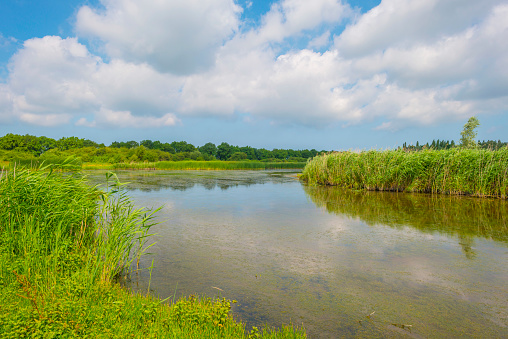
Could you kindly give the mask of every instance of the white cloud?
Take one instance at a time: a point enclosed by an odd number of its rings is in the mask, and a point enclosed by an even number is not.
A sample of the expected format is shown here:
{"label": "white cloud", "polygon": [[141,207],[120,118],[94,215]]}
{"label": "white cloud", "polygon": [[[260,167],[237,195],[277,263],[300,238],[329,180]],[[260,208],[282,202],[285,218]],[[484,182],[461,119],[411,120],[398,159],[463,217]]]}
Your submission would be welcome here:
{"label": "white cloud", "polygon": [[27,123],[36,125],[49,127],[50,126],[56,126],[68,124],[70,122],[71,116],[70,114],[41,114],[21,113],[20,120]]}
{"label": "white cloud", "polygon": [[[95,102],[94,88],[90,86],[89,79],[90,74],[94,73],[100,63],[100,59],[89,54],[85,46],[79,44],[75,38],[62,39],[55,36],[47,36],[40,39],[31,39],[26,41],[23,48],[14,55],[10,62],[10,71],[8,83],[13,96],[13,111],[18,114],[28,113],[33,114],[66,114],[94,108]],[[26,121],[38,121],[31,118]]]}
{"label": "white cloud", "polygon": [[12,104],[12,96],[10,92],[10,90],[8,86],[3,84],[0,84],[0,122],[9,122],[12,118],[11,114],[8,113],[12,112],[12,109],[13,105]]}
{"label": "white cloud", "polygon": [[151,116],[134,116],[128,111],[115,111],[103,108],[96,115],[96,122],[88,123],[82,120],[78,121],[78,125],[85,125],[94,126],[96,125],[106,127],[118,127],[122,128],[124,127],[145,128],[149,127],[154,128],[154,127],[173,126],[179,122],[179,119],[173,114],[169,113],[159,118]]}
{"label": "white cloud", "polygon": [[269,12],[262,17],[262,24],[259,29],[251,31],[247,37],[252,44],[262,44],[272,42],[281,42],[286,38],[299,35],[304,31],[316,29],[323,25],[330,24],[334,26],[338,25],[352,13],[349,5],[343,3],[339,0],[316,0],[312,1],[302,0],[283,0],[273,4]]}
{"label": "white cloud", "polygon": [[307,47],[311,49],[314,48],[319,49],[328,46],[330,39],[331,34],[330,31],[327,31],[321,35],[314,38],[308,43]]}
{"label": "white cloud", "polygon": [[[463,119],[469,115],[491,111],[498,112],[508,109],[507,95],[508,91],[508,53],[507,44],[508,38],[507,5],[478,9],[476,3],[467,2],[462,10],[456,2],[403,3],[402,13],[390,14],[382,21],[390,24],[390,15],[404,17],[403,24],[413,20],[416,8],[422,11],[425,18],[435,17],[444,25],[442,30],[435,26],[434,33],[413,34],[417,39],[411,40],[402,33],[386,38],[390,43],[381,50],[373,48],[356,58],[345,58],[342,49],[320,53],[303,50],[290,52],[277,57],[275,48],[262,47],[261,41],[267,42],[277,37],[281,39],[291,32],[283,18],[282,4],[274,6],[266,18],[264,26],[226,44],[219,55],[216,69],[193,77],[186,84],[182,93],[186,108],[191,111],[231,114],[241,112],[279,122],[289,122],[312,125],[341,121],[355,124],[372,121],[377,118],[393,119],[382,126],[397,129],[410,125],[430,125],[439,121]],[[447,13],[463,13],[463,17],[451,18],[452,23],[441,20]],[[378,32],[374,29],[364,33],[367,42],[377,38]],[[396,5],[395,1],[385,1],[381,6]],[[352,26],[344,33],[347,39],[349,32],[357,26]],[[361,18],[356,25],[368,25]],[[424,27],[421,21],[417,26]],[[262,32],[271,31],[272,35]]]}
{"label": "white cloud", "polygon": [[[0,119],[6,121],[15,117],[29,123],[43,125],[75,122],[78,126],[101,127],[148,127],[177,125],[186,115],[234,118],[238,114],[247,114],[249,122],[266,119],[275,124],[295,124],[321,126],[336,123],[346,125],[380,121],[378,129],[396,130],[413,125],[431,125],[441,121],[463,119],[472,114],[508,111],[508,6],[500,0],[486,0],[480,3],[472,0],[383,0],[379,6],[354,20],[343,33],[332,36],[333,29],[352,15],[350,7],[338,0],[283,0],[274,4],[262,19],[260,26],[247,31],[237,32],[239,7],[229,0],[186,1],[162,1],[107,0],[103,11],[84,6],[77,14],[77,32],[102,40],[109,58],[107,62],[89,52],[76,38],[47,37],[28,40],[10,62],[10,73],[6,85],[0,85]],[[287,48],[294,40],[308,49]],[[322,52],[334,40],[333,46]]]}
{"label": "white cloud", "polygon": [[[70,123],[72,117],[78,117],[77,126],[98,126],[102,123],[110,126],[116,123],[120,126],[172,126],[178,119],[170,113],[176,104],[176,96],[183,81],[176,77],[159,73],[146,64],[135,65],[119,60],[113,60],[109,63],[105,63],[99,58],[90,54],[85,46],[81,44],[74,38],[63,39],[55,36],[48,36],[41,39],[32,39],[25,42],[24,47],[11,59],[8,83],[0,88],[0,111],[2,115],[16,118],[27,123],[44,126],[60,125]],[[97,114],[100,118],[89,123],[82,115]],[[103,117],[111,113],[111,117]]]}
{"label": "white cloud", "polygon": [[184,79],[167,74],[161,74],[146,64],[133,64],[120,60],[116,59],[107,64],[103,64],[90,76],[90,81],[96,92],[96,96],[101,105],[117,111],[130,111],[136,115],[150,115],[159,116],[174,110],[178,99],[179,91],[183,83]]}
{"label": "white cloud", "polygon": [[142,63],[147,63],[162,72],[170,72],[176,74],[187,74],[208,68],[213,64],[216,50],[222,45],[223,41],[229,37],[237,30],[239,23],[238,17],[242,9],[231,0],[197,0],[175,1],[146,0],[142,1],[130,0],[101,0],[106,10],[96,10],[84,5],[77,14],[76,28],[79,34],[97,38],[104,42],[105,50],[108,55],[114,58],[119,58],[129,62]]}
{"label": "white cloud", "polygon": [[14,43],[18,41],[14,38],[12,37],[5,37],[0,31],[0,48],[6,47]]}
{"label": "white cloud", "polygon": [[506,3],[502,0],[485,0],[481,1],[473,0],[383,0],[379,6],[375,7],[361,17],[336,38],[336,46],[342,55],[348,57],[356,57],[366,55],[389,48],[396,48],[421,44],[429,44],[446,36],[450,36],[461,33],[484,19],[495,5]]}

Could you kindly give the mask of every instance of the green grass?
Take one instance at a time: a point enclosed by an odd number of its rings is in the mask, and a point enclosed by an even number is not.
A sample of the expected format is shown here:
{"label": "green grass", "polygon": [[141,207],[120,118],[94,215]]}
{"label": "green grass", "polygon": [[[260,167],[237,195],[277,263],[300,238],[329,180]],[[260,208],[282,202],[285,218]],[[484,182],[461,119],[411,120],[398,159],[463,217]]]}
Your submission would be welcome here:
{"label": "green grass", "polygon": [[[111,185],[103,190],[87,185],[85,177],[76,173],[54,173],[50,167],[31,169],[15,167],[6,172],[0,172],[0,271],[0,338],[69,338],[78,337],[101,338],[236,338],[257,337],[256,333],[246,334],[245,325],[231,317],[229,300],[190,297],[165,303],[151,295],[134,294],[116,284],[116,278],[133,270],[139,258],[147,249],[146,244],[155,211],[134,208],[132,202],[112,174],[108,174]],[[305,331],[291,326],[284,326],[279,330],[264,329],[258,333],[261,337],[305,338]]]}
{"label": "green grass", "polygon": [[301,179],[311,184],[335,185],[348,188],[374,190],[418,192],[456,194],[462,194],[483,197],[489,196],[506,198],[508,193],[508,148],[492,151],[488,150],[455,148],[448,150],[428,150],[417,152],[407,152],[400,150],[349,152],[339,152],[318,156],[308,162],[302,173]]}
{"label": "green grass", "polygon": [[[272,162],[250,161],[160,161],[162,162],[144,163],[118,163],[112,165],[111,169],[145,169],[180,170],[253,170],[257,169],[261,170],[268,169],[299,169],[304,167],[305,163],[283,162]],[[86,164],[86,169],[94,169],[93,165]],[[98,169],[102,169],[105,167],[98,167]]]}
{"label": "green grass", "polygon": [[82,162],[81,159],[74,157],[58,157],[42,158],[31,157],[27,158],[14,158],[9,164],[10,168],[18,167],[35,168],[33,169],[39,168],[42,166],[48,166],[48,168],[56,169],[60,169],[68,171],[73,171],[80,170],[82,166]]}
{"label": "green grass", "polygon": [[98,163],[82,162],[81,159],[74,157],[63,157],[41,158],[30,157],[22,159],[18,158],[14,159],[10,162],[4,162],[7,168],[8,164],[11,168],[15,166],[19,167],[36,168],[49,165],[54,169],[74,170],[89,169],[113,170],[120,169],[132,170],[143,169],[154,170],[158,169],[169,170],[253,170],[257,169],[261,170],[268,169],[304,169],[305,163],[299,162],[275,162],[253,161],[195,161],[191,160],[187,161],[171,161],[149,162],[115,163]]}

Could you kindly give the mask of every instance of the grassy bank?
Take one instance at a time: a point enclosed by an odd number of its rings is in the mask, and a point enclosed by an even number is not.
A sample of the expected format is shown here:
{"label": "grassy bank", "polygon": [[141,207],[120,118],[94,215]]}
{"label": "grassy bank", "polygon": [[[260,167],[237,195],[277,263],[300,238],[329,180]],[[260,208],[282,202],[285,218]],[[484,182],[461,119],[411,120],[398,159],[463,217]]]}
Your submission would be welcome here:
{"label": "grassy bank", "polygon": [[88,163],[83,164],[83,169],[145,169],[180,170],[252,170],[257,169],[261,170],[266,169],[303,169],[306,163],[288,162],[273,162],[251,161],[160,161],[162,162],[128,163],[104,164]]}
{"label": "grassy bank", "polygon": [[[119,338],[133,337],[138,338],[160,337],[171,338],[246,338],[245,325],[234,320],[230,314],[230,301],[223,299],[213,299],[191,297],[164,303],[150,295],[133,294],[114,283],[117,277],[129,272],[143,253],[155,211],[136,209],[117,183],[113,183],[106,192],[86,184],[84,178],[78,174],[59,174],[47,169],[33,170],[15,168],[0,174],[0,275],[0,338],[64,337]],[[279,331],[267,329],[250,335],[271,338],[305,338],[304,331],[283,326]]]}
{"label": "grassy bank", "polygon": [[406,152],[402,150],[351,152],[339,152],[318,156],[309,162],[304,169],[302,174],[301,179],[311,184],[335,185],[348,188],[374,190],[458,194],[464,194],[483,197],[492,196],[506,198],[508,193],[508,147],[496,151],[456,148],[448,150],[428,150],[417,152]]}

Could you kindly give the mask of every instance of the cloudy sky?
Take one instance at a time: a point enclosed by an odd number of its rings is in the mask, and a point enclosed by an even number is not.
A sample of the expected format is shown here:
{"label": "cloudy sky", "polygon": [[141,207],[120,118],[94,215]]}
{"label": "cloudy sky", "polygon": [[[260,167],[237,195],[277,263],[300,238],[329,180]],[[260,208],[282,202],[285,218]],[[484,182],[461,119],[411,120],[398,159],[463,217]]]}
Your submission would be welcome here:
{"label": "cloudy sky", "polygon": [[474,114],[480,119],[479,139],[508,140],[508,0],[184,0],[9,0],[0,2],[0,135],[11,133],[41,135],[56,138],[73,135],[103,142],[151,139],[166,142],[185,140],[197,146],[210,142],[271,148],[362,149],[395,147],[405,142],[425,142],[440,139],[459,140],[463,124]]}

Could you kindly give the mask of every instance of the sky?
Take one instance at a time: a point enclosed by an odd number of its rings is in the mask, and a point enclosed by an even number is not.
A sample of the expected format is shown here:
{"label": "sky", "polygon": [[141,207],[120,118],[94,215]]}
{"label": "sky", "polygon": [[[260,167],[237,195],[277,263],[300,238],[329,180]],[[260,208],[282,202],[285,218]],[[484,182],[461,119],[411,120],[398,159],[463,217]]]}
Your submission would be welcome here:
{"label": "sky", "polygon": [[332,150],[394,148],[405,143],[430,142],[434,139],[458,141],[463,126],[472,115],[479,118],[478,139],[508,141],[508,0],[502,0],[225,0],[8,0],[0,2],[0,136],[8,133],[27,134],[56,138],[76,136],[108,145],[114,141],[143,140],[186,141],[197,146],[210,142],[271,149],[280,148]]}

